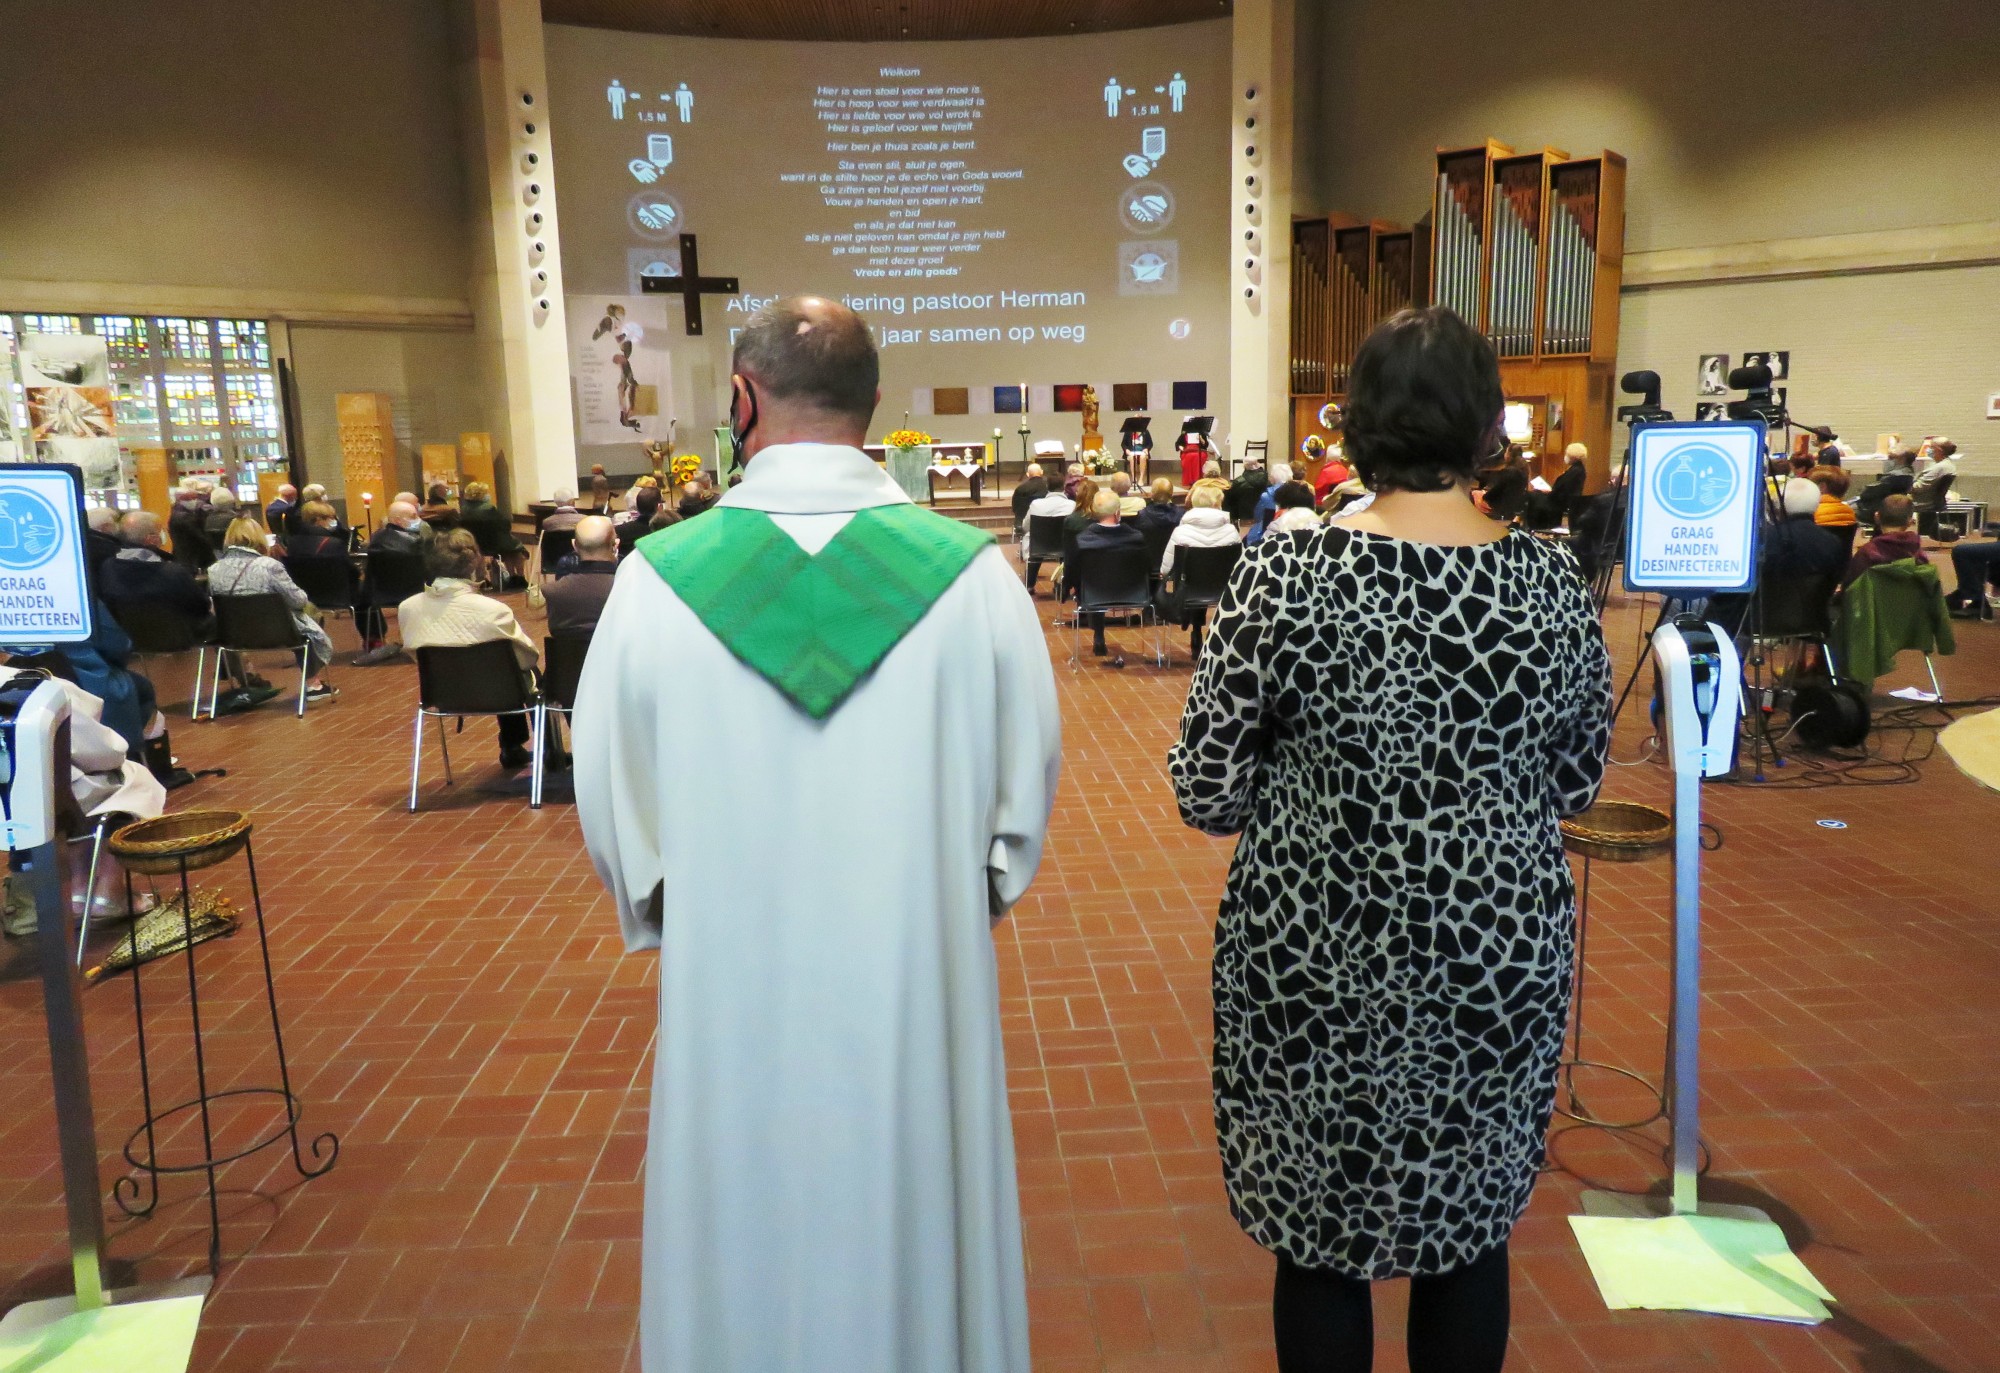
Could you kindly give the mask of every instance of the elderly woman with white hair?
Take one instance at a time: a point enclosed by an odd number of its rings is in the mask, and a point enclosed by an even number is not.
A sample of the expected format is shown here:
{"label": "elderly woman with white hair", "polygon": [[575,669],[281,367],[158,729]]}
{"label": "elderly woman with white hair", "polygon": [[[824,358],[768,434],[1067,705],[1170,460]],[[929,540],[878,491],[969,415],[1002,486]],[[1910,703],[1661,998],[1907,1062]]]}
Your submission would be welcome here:
{"label": "elderly woman with white hair", "polygon": [[1293,480],[1293,473],[1289,463],[1277,462],[1269,465],[1267,472],[1269,483],[1257,501],[1249,530],[1244,537],[1245,546],[1253,546],[1261,540],[1269,524],[1276,514],[1276,491]]}
{"label": "elderly woman with white hair", "polygon": [[[1818,484],[1807,478],[1793,476],[1782,488],[1782,517],[1763,530],[1758,549],[1758,584],[1761,595],[1770,597],[1774,586],[1792,586],[1819,578],[1838,579],[1848,560],[1847,540],[1815,520],[1822,493]],[[1707,617],[1733,634],[1746,629],[1745,620],[1752,603],[1750,594],[1729,594],[1710,598]]]}

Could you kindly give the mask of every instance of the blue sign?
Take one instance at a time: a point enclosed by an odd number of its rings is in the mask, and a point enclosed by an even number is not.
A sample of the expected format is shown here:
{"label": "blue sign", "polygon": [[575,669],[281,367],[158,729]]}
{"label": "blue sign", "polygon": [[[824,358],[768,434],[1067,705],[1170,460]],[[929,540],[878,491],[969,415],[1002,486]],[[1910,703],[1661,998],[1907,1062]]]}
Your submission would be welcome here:
{"label": "blue sign", "polygon": [[1628,477],[1629,503],[1624,582],[1628,590],[1695,593],[1748,590],[1755,583],[1757,534],[1761,516],[1767,433],[1761,423],[1701,423],[1648,424],[1634,428]]}
{"label": "blue sign", "polygon": [[77,467],[53,464],[0,464],[0,646],[39,646],[87,641],[92,635],[91,590],[86,569],[81,472]]}

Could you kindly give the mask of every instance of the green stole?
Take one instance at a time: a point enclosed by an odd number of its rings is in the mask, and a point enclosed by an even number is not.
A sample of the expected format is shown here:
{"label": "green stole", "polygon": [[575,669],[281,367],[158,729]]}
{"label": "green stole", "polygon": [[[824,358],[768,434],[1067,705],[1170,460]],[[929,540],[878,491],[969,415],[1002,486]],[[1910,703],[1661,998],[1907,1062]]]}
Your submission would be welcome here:
{"label": "green stole", "polygon": [[906,502],[859,510],[818,554],[809,555],[763,511],[725,505],[641,538],[635,546],[647,563],[738,660],[755,671],[814,719],[825,719],[920,620],[980,551],[995,541],[992,535]]}

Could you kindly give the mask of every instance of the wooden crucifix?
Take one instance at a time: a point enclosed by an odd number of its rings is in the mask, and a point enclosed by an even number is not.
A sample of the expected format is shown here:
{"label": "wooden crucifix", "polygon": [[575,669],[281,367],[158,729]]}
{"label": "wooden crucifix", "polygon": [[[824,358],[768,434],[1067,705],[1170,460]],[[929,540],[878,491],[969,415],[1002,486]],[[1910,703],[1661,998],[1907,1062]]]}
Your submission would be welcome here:
{"label": "wooden crucifix", "polygon": [[686,333],[690,338],[703,334],[701,299],[702,294],[740,294],[737,277],[702,277],[699,273],[696,235],[682,232],[679,236],[681,273],[677,276],[643,275],[640,280],[642,294],[678,294],[683,295]]}

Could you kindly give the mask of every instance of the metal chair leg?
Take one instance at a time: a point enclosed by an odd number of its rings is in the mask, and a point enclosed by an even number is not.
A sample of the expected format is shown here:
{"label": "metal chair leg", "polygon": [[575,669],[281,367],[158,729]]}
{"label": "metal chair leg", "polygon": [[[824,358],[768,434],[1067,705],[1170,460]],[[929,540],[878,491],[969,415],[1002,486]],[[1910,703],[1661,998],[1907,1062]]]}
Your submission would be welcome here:
{"label": "metal chair leg", "polygon": [[417,810],[422,741],[423,739],[425,714],[421,704],[416,711],[412,766],[408,810],[413,814]]}
{"label": "metal chair leg", "polygon": [[537,705],[528,712],[530,725],[534,732],[531,744],[531,774],[530,801],[531,809],[541,809],[545,753],[544,735],[546,720],[544,706]]}
{"label": "metal chair leg", "polygon": [[1931,682],[1934,694],[1941,703],[1944,698],[1944,694],[1941,683],[1936,673],[1933,660],[1930,654],[1924,654],[1926,666]]}
{"label": "metal chair leg", "polygon": [[448,745],[449,729],[441,718],[439,737],[446,783],[448,787],[454,785],[454,779],[451,768]]}
{"label": "metal chair leg", "polygon": [[85,958],[85,949],[91,917],[95,903],[97,880],[108,827],[108,820],[101,820],[96,827],[92,837],[92,848],[84,894],[83,910],[78,922],[76,941],[76,964],[79,970],[83,969]]}
{"label": "metal chair leg", "polygon": [[306,693],[310,659],[310,651],[302,649],[301,655],[296,718],[303,719],[306,709]]}
{"label": "metal chair leg", "polygon": [[[211,675],[209,713],[208,718],[212,721],[216,719],[219,702],[219,681],[222,671],[224,659],[228,652],[226,648],[218,647]],[[199,718],[199,685],[197,684],[196,718]]]}
{"label": "metal chair leg", "polygon": [[190,721],[199,719],[201,693],[201,683],[207,669],[207,645],[197,645],[197,669],[194,680],[193,703]]}

